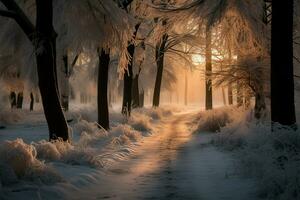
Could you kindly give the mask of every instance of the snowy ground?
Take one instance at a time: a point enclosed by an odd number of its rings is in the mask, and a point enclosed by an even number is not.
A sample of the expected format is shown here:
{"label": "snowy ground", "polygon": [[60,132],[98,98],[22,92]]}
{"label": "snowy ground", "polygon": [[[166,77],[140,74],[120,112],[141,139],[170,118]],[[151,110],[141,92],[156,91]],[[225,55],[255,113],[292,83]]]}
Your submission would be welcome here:
{"label": "snowy ground", "polygon": [[[26,113],[27,119],[7,126],[5,130],[0,130],[0,141],[11,140],[22,137],[27,144],[34,141],[32,145],[37,151],[37,157],[39,161],[45,160],[45,166],[51,170],[41,174],[34,171],[25,178],[20,178],[9,183],[3,184],[0,198],[7,199],[202,199],[206,200],[215,199],[256,199],[256,185],[254,180],[240,177],[237,172],[234,158],[230,154],[219,151],[210,144],[212,134],[207,133],[193,134],[192,123],[196,118],[198,111],[190,109],[186,111],[179,110],[171,112],[167,110],[154,111],[150,109],[142,109],[133,114],[133,119],[128,121],[129,127],[123,127],[124,119],[117,113],[112,113],[112,131],[107,135],[88,133],[94,130],[92,125],[85,121],[73,122],[73,146],[63,152],[60,145],[55,146],[61,152],[59,159],[53,156],[53,152],[44,152],[43,145],[49,145],[45,142],[39,145],[38,141],[47,138],[47,128],[41,113]],[[89,116],[80,110],[81,117],[93,120],[94,116]],[[70,117],[75,117],[78,113],[70,113]],[[85,134],[78,133],[83,130],[88,132]],[[35,123],[29,123],[30,119]],[[117,140],[117,147],[114,145]]]}

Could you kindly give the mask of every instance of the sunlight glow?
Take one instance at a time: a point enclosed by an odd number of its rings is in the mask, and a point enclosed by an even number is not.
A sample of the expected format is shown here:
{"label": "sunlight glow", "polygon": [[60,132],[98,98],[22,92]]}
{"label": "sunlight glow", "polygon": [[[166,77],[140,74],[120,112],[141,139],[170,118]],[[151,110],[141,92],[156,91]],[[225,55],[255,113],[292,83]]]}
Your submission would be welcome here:
{"label": "sunlight glow", "polygon": [[196,55],[192,55],[192,58],[193,64],[198,65],[206,63],[205,62],[205,57],[204,56],[199,54],[194,54]]}

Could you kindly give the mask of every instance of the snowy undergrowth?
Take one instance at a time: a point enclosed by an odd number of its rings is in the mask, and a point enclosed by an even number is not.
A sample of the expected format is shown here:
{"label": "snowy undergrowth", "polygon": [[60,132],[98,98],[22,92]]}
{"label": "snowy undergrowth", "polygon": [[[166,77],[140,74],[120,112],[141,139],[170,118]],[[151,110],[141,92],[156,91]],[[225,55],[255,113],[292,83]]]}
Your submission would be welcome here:
{"label": "snowy undergrowth", "polygon": [[144,137],[151,135],[155,128],[155,124],[158,119],[171,115],[170,111],[162,109],[156,109],[153,111],[150,109],[137,109],[132,112],[131,118],[120,120],[121,116],[116,116],[117,120],[113,121],[109,132],[99,128],[97,123],[86,120],[92,115],[86,112],[84,114],[72,115],[73,119],[72,132],[72,143],[67,143],[60,141],[50,142],[45,140],[37,141],[33,141],[27,145],[22,139],[18,139],[11,141],[2,142],[0,150],[0,169],[1,184],[5,185],[24,180],[36,183],[50,183],[64,181],[62,177],[47,163],[56,162],[61,162],[68,165],[82,165],[94,168],[108,168],[117,161],[126,159],[133,151],[133,147]]}
{"label": "snowy undergrowth", "polygon": [[34,146],[24,143],[22,139],[18,139],[13,141],[5,141],[0,147],[0,180],[3,185],[9,185],[18,182],[18,180],[27,180],[45,184],[51,184],[59,181],[63,181],[62,177],[53,169],[49,167],[43,162],[37,159],[37,152]]}
{"label": "snowy undergrowth", "polygon": [[198,132],[219,132],[221,128],[241,117],[242,113],[243,113],[241,109],[237,109],[236,107],[226,107],[222,108],[219,108],[211,110],[205,111],[200,112],[197,116],[195,120],[196,124],[195,131]]}
{"label": "snowy undergrowth", "polygon": [[269,123],[258,123],[253,120],[249,120],[249,113],[244,113],[244,117],[236,118],[233,122],[222,128],[213,141],[213,144],[226,150],[233,152],[238,158],[241,165],[240,169],[246,176],[258,178],[259,189],[258,193],[260,197],[268,199],[278,199],[282,200],[291,199],[300,199],[300,131],[295,131],[282,127],[277,127],[275,132],[270,132],[271,128]]}

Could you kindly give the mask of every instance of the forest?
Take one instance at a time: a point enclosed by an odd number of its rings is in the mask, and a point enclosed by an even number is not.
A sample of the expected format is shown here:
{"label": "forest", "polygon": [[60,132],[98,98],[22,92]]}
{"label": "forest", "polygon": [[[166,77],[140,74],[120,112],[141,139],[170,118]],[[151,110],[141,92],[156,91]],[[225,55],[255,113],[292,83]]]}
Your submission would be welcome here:
{"label": "forest", "polygon": [[267,0],[0,0],[0,200],[23,199],[109,199],[140,200],[144,199],[173,200],[261,200],[300,200],[300,2],[296,0],[277,1]]}

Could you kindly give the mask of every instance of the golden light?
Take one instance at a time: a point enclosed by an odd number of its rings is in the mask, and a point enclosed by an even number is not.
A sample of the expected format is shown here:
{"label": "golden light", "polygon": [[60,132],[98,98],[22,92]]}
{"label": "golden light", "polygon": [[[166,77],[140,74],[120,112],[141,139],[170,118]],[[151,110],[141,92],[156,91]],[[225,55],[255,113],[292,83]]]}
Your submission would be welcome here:
{"label": "golden light", "polygon": [[198,65],[205,63],[205,57],[199,54],[196,54],[192,55],[192,58],[193,64]]}

